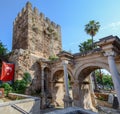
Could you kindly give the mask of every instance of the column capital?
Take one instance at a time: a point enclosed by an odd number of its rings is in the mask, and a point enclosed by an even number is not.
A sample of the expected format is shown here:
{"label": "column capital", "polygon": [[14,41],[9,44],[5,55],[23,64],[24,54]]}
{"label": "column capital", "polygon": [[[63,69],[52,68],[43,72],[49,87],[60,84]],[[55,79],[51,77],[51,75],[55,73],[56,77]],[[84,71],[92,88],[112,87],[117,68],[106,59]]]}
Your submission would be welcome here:
{"label": "column capital", "polygon": [[67,65],[68,64],[68,60],[62,60],[62,65]]}
{"label": "column capital", "polygon": [[104,56],[116,56],[116,55],[115,51],[111,50],[110,51],[106,51],[104,54]]}

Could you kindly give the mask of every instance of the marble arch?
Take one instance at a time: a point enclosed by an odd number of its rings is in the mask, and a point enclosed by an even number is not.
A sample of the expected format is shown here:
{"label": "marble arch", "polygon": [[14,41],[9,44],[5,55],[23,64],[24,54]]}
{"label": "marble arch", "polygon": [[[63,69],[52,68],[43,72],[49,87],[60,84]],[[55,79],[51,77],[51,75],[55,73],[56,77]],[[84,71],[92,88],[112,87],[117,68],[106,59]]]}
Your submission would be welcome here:
{"label": "marble arch", "polygon": [[[88,109],[93,109],[91,102],[90,92],[87,93],[87,95],[85,91],[91,91],[90,90],[88,85],[81,84],[83,83],[79,80],[79,77],[83,78],[85,78],[80,75],[82,72],[82,75],[88,75],[88,74],[96,69],[101,68],[103,68],[107,70],[111,73],[115,88],[117,93],[118,99],[120,102],[120,89],[118,88],[120,85],[120,78],[119,74],[120,68],[120,39],[116,36],[110,36],[103,38],[98,42],[95,43],[99,46],[99,48],[92,50],[88,52],[83,53],[71,54],[67,52],[64,51],[58,54],[59,58],[59,62],[53,64],[53,69],[55,70],[52,70],[53,74],[51,76],[58,70],[60,69],[55,67],[58,66],[62,63],[63,60],[67,60],[68,62],[67,68],[69,73],[71,72],[73,76],[73,80],[74,79],[72,88],[73,94],[73,101],[75,106],[79,106]],[[85,102],[83,100],[86,95],[85,101],[86,99],[90,99]],[[89,106],[87,105],[89,104]],[[89,103],[88,102],[89,100]]]}
{"label": "marble arch", "polygon": [[110,66],[106,63],[102,62],[95,62],[91,61],[93,62],[89,62],[82,65],[81,64],[77,67],[75,71],[76,71],[74,75],[76,81],[77,79],[78,81],[79,75],[82,71],[83,70],[89,67],[92,67],[90,68],[94,67],[96,67],[92,69],[94,70],[91,70],[91,72],[95,70],[95,69],[102,68],[100,69],[105,69],[110,72],[109,67]]}
{"label": "marble arch", "polygon": [[[49,103],[46,100],[47,96],[48,98],[48,93],[46,94],[44,89],[45,72],[44,68],[47,67],[52,71],[48,74],[51,80],[52,79],[55,72],[59,70],[64,68],[64,74],[68,74],[66,69],[68,69],[68,73],[72,76],[73,82],[72,86],[72,90],[74,94],[73,97],[74,105],[77,106],[81,106],[81,104],[84,104],[84,106],[88,106],[81,100],[80,95],[82,93],[82,97],[87,96],[81,92],[80,94],[81,86],[78,77],[80,73],[84,69],[89,66],[90,70],[96,69],[92,66],[102,67],[110,71],[114,84],[117,94],[119,102],[120,103],[120,70],[120,39],[116,36],[108,36],[101,39],[97,42],[96,43],[99,47],[98,49],[94,49],[88,52],[72,54],[62,50],[61,31],[61,27],[57,24],[50,20],[49,18],[45,17],[43,13],[39,12],[37,8],[32,8],[32,5],[29,1],[25,6],[16,18],[13,25],[13,37],[12,52],[10,58],[9,56],[9,61],[15,63],[16,66],[15,71],[15,79],[20,79],[23,75],[23,73],[27,71],[31,74],[33,81],[32,85],[30,86],[27,94],[31,94],[31,92],[36,90],[37,89],[41,89],[41,106],[45,107],[44,106]],[[59,59],[54,61],[50,60],[49,58],[51,55],[51,50],[53,53],[53,55],[58,55]],[[67,101],[69,107],[69,95],[67,98],[65,95],[64,103],[66,103]],[[62,66],[61,63],[66,60],[67,61],[69,63]],[[49,93],[52,94],[53,89],[50,87]],[[55,83],[48,79],[48,83],[52,84]],[[49,30],[51,26],[53,31],[51,34]],[[51,47],[51,42],[55,42],[52,48]],[[88,72],[89,68],[83,72],[82,73]],[[68,84],[64,83],[65,87]],[[54,35],[57,33],[59,35]],[[90,107],[92,106],[88,107],[86,108],[92,108]]]}
{"label": "marble arch", "polygon": [[[51,80],[55,79],[54,78],[54,75],[56,72],[61,70],[62,72],[63,70],[63,66],[60,67],[53,70],[51,76]],[[71,79],[71,81],[75,82],[74,81],[74,77],[73,76],[72,69],[70,68],[68,68],[68,74],[70,75]]]}

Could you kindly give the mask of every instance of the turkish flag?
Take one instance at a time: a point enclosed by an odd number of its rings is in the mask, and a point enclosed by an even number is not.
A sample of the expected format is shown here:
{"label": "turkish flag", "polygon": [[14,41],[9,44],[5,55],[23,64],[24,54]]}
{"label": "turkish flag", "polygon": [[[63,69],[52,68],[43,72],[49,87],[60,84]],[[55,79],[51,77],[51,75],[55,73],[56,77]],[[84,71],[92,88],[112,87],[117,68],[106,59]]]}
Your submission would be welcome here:
{"label": "turkish flag", "polygon": [[9,81],[13,80],[14,74],[14,64],[10,63],[8,63],[2,62],[2,70],[0,78],[0,80],[5,81]]}

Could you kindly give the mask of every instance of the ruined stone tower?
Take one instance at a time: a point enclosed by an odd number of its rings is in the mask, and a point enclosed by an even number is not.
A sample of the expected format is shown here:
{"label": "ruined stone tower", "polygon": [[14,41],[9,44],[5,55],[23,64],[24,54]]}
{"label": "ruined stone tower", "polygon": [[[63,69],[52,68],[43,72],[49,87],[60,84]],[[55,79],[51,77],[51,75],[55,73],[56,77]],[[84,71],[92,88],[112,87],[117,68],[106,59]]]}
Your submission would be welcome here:
{"label": "ruined stone tower", "polygon": [[37,8],[32,9],[32,7],[31,3],[27,2],[26,6],[24,7],[20,13],[19,13],[14,22],[13,33],[13,45],[12,49],[21,49],[19,48],[26,50],[26,49],[30,51],[30,52],[36,56],[38,56],[44,58],[49,58],[49,56],[52,56],[58,54],[61,50],[62,46],[61,45],[61,30],[60,26],[55,24],[54,22],[50,21],[50,19],[46,17],[45,17],[43,13],[39,13]]}
{"label": "ruined stone tower", "polygon": [[23,78],[23,74],[26,72],[30,73],[32,78],[32,82],[31,86],[32,90],[36,90],[41,88],[41,67],[38,61],[40,60],[38,59],[43,59],[47,61],[50,56],[55,56],[60,52],[62,47],[61,42],[61,30],[60,26],[51,21],[50,20],[49,18],[45,17],[43,13],[39,13],[37,9],[37,8],[32,9],[32,6],[28,1],[26,5],[18,15],[15,20],[13,26],[13,38],[12,51],[9,61],[15,63],[15,73],[14,80],[18,80]]}

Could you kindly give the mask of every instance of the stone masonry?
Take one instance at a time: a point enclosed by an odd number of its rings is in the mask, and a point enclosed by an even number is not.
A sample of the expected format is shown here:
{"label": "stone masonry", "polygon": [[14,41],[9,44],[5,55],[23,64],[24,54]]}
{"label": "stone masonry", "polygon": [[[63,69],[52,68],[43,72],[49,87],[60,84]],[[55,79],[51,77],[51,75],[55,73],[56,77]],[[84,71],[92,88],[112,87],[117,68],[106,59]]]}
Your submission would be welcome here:
{"label": "stone masonry", "polygon": [[13,24],[13,36],[12,49],[12,53],[9,59],[10,61],[15,63],[15,80],[18,79],[22,79],[24,71],[25,72],[29,72],[31,75],[33,80],[32,85],[32,90],[40,89],[40,77],[41,69],[37,61],[40,58],[48,59],[49,57],[54,56],[60,52],[62,48],[61,41],[61,30],[60,26],[51,21],[50,20],[49,18],[45,17],[43,13],[39,13],[37,8],[32,9],[32,4],[29,2],[27,2],[26,5],[18,15],[15,20]]}
{"label": "stone masonry", "polygon": [[[75,106],[80,107],[91,110],[96,111],[92,103],[94,98],[90,96],[92,95],[90,88],[91,83],[89,79],[90,74],[94,71],[98,69],[105,69],[111,72],[113,81],[114,83],[116,92],[118,96],[120,103],[120,91],[119,93],[120,78],[119,74],[120,68],[120,39],[116,36],[110,36],[100,39],[100,41],[96,43],[99,47],[99,48],[89,51],[90,52],[72,54],[65,51],[62,51],[61,36],[60,26],[51,21],[47,18],[45,18],[44,14],[38,12],[37,8],[32,9],[32,5],[28,2],[16,18],[14,22],[13,33],[13,43],[12,52],[9,61],[15,63],[15,79],[22,79],[24,72],[30,72],[32,79],[32,83],[28,89],[27,88],[26,94],[32,94],[32,92],[39,91],[41,92],[41,105],[43,109],[51,104],[58,106],[65,105],[65,94],[66,88],[69,89],[66,85],[65,89],[65,81],[64,74],[66,70],[66,74],[69,78],[72,93],[73,103],[71,103]],[[58,56],[58,59],[53,61],[48,58],[52,56],[53,57]],[[69,62],[67,63],[64,69],[62,63],[64,60]],[[69,98],[69,91],[68,94]],[[63,101],[64,98],[64,103]]]}
{"label": "stone masonry", "polygon": [[44,58],[49,58],[49,56],[52,56],[58,54],[61,50],[62,46],[61,45],[61,30],[60,26],[55,24],[54,22],[50,21],[51,20],[43,15],[45,14],[41,13],[39,15],[38,9],[36,8],[32,9],[32,7],[31,3],[28,2],[26,5],[18,15],[15,20],[14,22],[13,35],[13,45],[12,49],[19,49],[21,48],[25,50],[27,49],[33,54],[36,56],[38,56]]}

